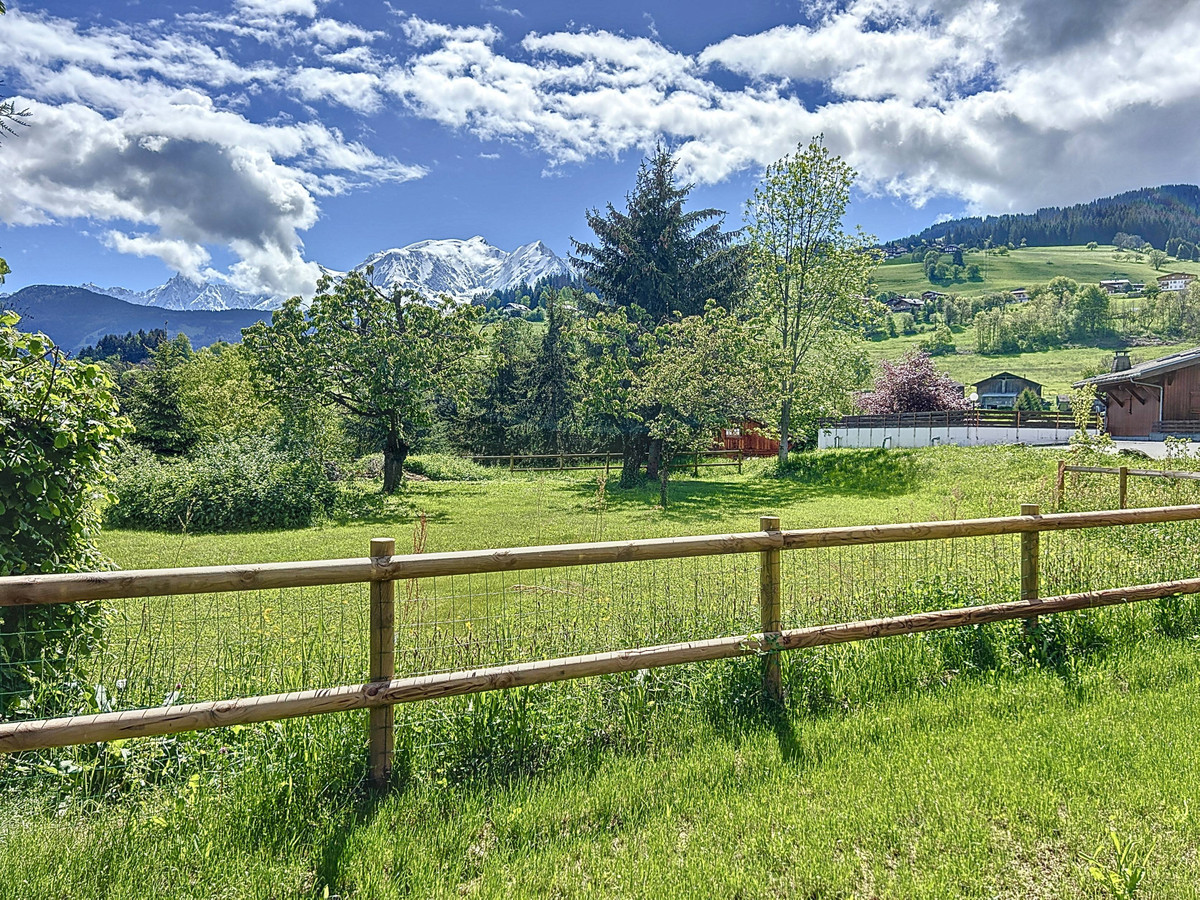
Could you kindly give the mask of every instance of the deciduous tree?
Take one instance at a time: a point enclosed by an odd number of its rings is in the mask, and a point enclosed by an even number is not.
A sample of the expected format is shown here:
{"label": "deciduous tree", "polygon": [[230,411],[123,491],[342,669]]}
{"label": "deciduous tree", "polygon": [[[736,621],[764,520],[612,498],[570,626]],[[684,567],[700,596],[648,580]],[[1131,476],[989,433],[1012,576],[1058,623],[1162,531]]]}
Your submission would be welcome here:
{"label": "deciduous tree", "polygon": [[825,147],[820,137],[770,166],[746,207],[747,231],[750,241],[750,271],[753,290],[773,321],[779,355],[779,406],[780,461],[786,463],[795,401],[803,389],[810,358],[823,352],[832,335],[845,331],[879,257],[870,248],[871,241],[860,231],[849,235],[842,225],[854,176],[852,168]]}
{"label": "deciduous tree", "polygon": [[918,350],[909,353],[900,361],[881,361],[881,374],[876,379],[872,390],[861,394],[858,399],[859,406],[865,413],[882,414],[968,409],[970,405],[963,395],[962,387],[945,374],[937,370],[928,354]]}
{"label": "deciduous tree", "polygon": [[[111,502],[112,469],[120,438],[129,431],[129,422],[119,415],[111,383],[97,364],[71,361],[43,335],[19,332],[17,314],[0,311],[0,576],[30,573],[85,571],[103,568],[106,563],[96,546],[102,504]],[[81,654],[95,646],[101,634],[99,610],[91,605],[66,604],[0,608],[0,719],[13,712],[39,683],[54,691],[54,686],[80,682],[67,676]],[[59,697],[70,707],[81,697]]]}
{"label": "deciduous tree", "polygon": [[394,493],[402,483],[404,463],[416,434],[431,423],[435,396],[453,395],[465,385],[465,377],[475,363],[480,342],[475,323],[481,309],[444,300],[433,306],[417,293],[403,290],[384,291],[369,281],[370,273],[352,272],[337,281],[325,276],[318,284],[318,292],[307,308],[298,296],[289,299],[273,314],[271,326],[260,323],[243,330],[244,342],[277,394],[334,406],[374,424],[383,435],[384,493]]}

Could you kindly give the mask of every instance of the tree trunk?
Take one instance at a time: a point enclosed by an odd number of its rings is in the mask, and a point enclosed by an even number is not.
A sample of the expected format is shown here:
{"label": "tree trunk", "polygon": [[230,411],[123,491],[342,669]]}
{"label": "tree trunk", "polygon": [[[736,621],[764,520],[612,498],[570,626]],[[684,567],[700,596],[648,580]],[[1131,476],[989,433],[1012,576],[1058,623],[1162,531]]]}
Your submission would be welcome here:
{"label": "tree trunk", "polygon": [[622,471],[620,481],[620,486],[626,488],[634,486],[637,482],[641,466],[645,458],[647,447],[647,440],[645,434],[625,434],[622,439]]}
{"label": "tree trunk", "polygon": [[393,494],[400,488],[403,482],[403,465],[409,452],[409,445],[400,435],[394,432],[390,432],[385,439],[383,475],[383,494]]}
{"label": "tree trunk", "polygon": [[665,464],[661,466],[658,477],[660,496],[660,505],[663,510],[667,509],[668,503],[668,488],[669,466]]}
{"label": "tree trunk", "polygon": [[782,402],[780,424],[780,442],[778,454],[778,461],[781,466],[787,465],[788,460],[788,450],[790,426],[791,407],[792,401],[790,398],[784,398]]}
{"label": "tree trunk", "polygon": [[661,438],[659,439],[651,439],[649,443],[646,467],[648,477],[653,480],[658,479],[662,458],[663,442]]}

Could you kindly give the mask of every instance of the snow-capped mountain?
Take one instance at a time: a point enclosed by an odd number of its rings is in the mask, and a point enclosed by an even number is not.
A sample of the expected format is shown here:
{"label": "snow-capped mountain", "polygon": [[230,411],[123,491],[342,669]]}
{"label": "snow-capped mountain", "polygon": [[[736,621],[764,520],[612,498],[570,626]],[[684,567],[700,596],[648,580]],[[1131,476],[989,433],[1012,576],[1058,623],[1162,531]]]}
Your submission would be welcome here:
{"label": "snow-capped mountain", "polygon": [[458,298],[467,298],[524,285],[532,285],[543,277],[570,276],[572,272],[565,262],[540,241],[521,246],[510,253],[492,245],[477,235],[469,240],[426,240],[400,248],[381,251],[369,257],[354,269],[361,270],[373,265],[373,282],[391,288],[411,289],[426,295],[445,294]]}
{"label": "snow-capped mountain", "polygon": [[[401,288],[414,290],[428,297],[445,294],[455,298],[468,299],[519,286],[531,286],[544,277],[568,276],[572,274],[567,264],[540,241],[521,246],[510,253],[492,245],[478,235],[468,240],[428,240],[376,253],[354,268],[358,271],[374,265],[373,282],[387,288]],[[216,311],[232,309],[268,310],[278,308],[284,298],[244,293],[225,284],[193,280],[177,274],[164,284],[144,291],[135,291],[120,287],[101,287],[92,283],[81,285],[84,289],[135,304],[182,311]],[[322,267],[324,272],[339,278],[343,273]]]}
{"label": "snow-capped mountain", "polygon": [[134,291],[120,287],[103,288],[90,283],[81,286],[85,289],[139,305],[150,306],[173,310],[198,310],[213,311],[231,309],[269,309],[279,306],[279,299],[268,296],[244,293],[224,284],[194,280],[178,274],[165,283],[145,291]]}

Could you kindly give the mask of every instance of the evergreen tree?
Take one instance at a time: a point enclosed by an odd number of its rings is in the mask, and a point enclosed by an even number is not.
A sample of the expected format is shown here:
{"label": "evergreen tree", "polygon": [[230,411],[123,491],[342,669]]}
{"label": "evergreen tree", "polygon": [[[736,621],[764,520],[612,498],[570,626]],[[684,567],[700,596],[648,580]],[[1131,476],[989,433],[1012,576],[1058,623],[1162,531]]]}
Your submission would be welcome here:
{"label": "evergreen tree", "polygon": [[[598,322],[612,324],[611,332],[603,335],[593,330],[588,345],[594,353],[609,354],[606,365],[618,357],[637,367],[644,355],[641,346],[642,338],[675,315],[692,316],[702,313],[709,298],[728,310],[737,304],[743,289],[745,257],[734,241],[735,234],[721,230],[725,213],[715,209],[684,211],[684,203],[693,186],[676,183],[676,160],[661,145],[639,168],[634,190],[626,196],[626,208],[623,212],[608,204],[605,214],[593,208],[585,216],[596,238],[595,244],[571,240],[577,255],[572,260],[591,288],[602,294],[603,302],[623,315],[617,318],[603,317]],[[629,485],[636,479],[643,461],[648,459],[648,474],[656,478],[659,441],[651,442],[646,422],[653,418],[654,410],[637,410],[618,402],[609,394],[588,405],[619,436],[623,452],[622,485]],[[610,382],[592,379],[591,387],[608,391]],[[636,369],[617,381],[627,387]],[[613,341],[623,340],[628,345],[619,353]]]}
{"label": "evergreen tree", "polygon": [[569,329],[570,313],[563,307],[569,299],[576,299],[577,291],[565,290],[561,292],[552,292],[546,297],[547,327],[531,373],[528,403],[528,420],[535,429],[534,440],[545,449],[562,452],[567,446],[574,418],[579,386],[576,374],[577,352]]}
{"label": "evergreen tree", "polygon": [[199,434],[189,416],[182,399],[181,371],[193,354],[190,342],[185,334],[179,336],[156,347],[148,366],[132,370],[123,378],[122,386],[125,394],[125,409],[135,428],[133,440],[156,453],[171,455],[186,453],[199,441]]}

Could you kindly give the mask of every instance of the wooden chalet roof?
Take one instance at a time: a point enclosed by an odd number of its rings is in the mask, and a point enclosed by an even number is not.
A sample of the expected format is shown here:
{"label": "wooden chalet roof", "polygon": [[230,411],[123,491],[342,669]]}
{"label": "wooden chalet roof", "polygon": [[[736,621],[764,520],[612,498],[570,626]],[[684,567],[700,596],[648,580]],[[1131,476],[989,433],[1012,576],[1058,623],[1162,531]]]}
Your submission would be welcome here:
{"label": "wooden chalet roof", "polygon": [[1028,378],[1005,371],[1006,372],[997,373],[972,384],[973,387],[977,387],[998,378],[1012,378],[1040,388],[1041,384]]}
{"label": "wooden chalet roof", "polygon": [[1153,360],[1139,364],[1123,371],[1103,374],[1079,381],[1074,383],[1074,387],[1089,385],[1100,387],[1154,376],[1194,365],[1200,365],[1200,346],[1185,351],[1181,351]]}

